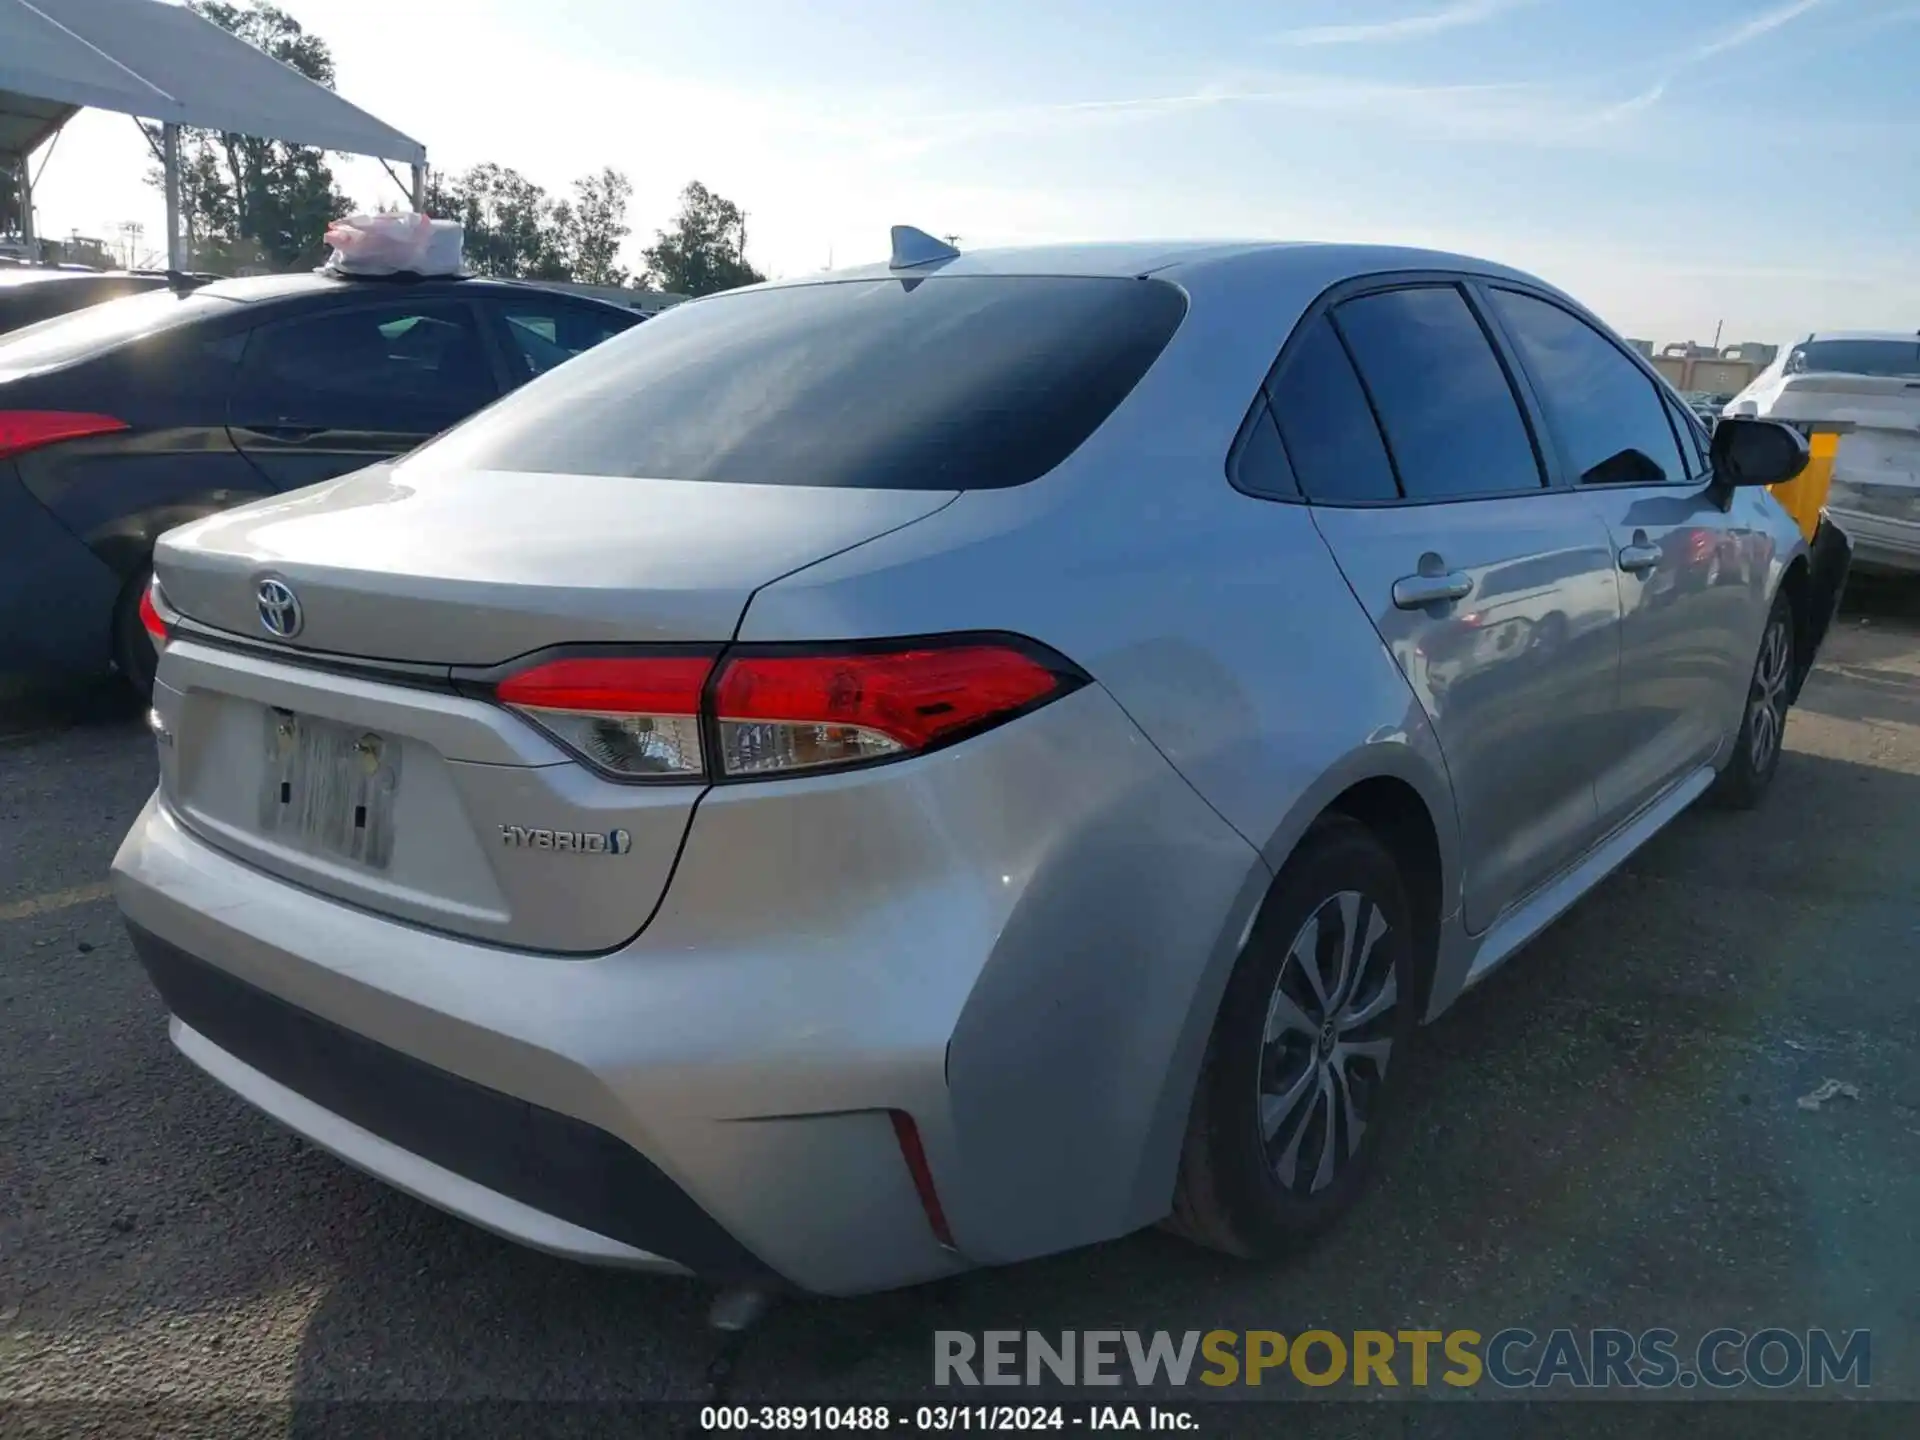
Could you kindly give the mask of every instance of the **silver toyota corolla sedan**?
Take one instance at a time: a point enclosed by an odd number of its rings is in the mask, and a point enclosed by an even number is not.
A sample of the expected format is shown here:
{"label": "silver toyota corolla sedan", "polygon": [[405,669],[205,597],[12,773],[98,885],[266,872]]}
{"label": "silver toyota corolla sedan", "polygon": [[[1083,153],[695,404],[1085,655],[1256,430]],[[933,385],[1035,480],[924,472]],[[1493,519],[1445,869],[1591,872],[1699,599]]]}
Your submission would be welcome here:
{"label": "silver toyota corolla sedan", "polygon": [[552,372],[402,460],[196,522],[163,538],[144,618],[162,650],[152,715],[161,783],[113,862],[114,889],[185,1056],[223,1085],[317,1144],[409,1193],[517,1241],[577,1259],[830,1293],[868,1292],[1107,1239],[1161,1221],[1229,1253],[1265,1256],[1319,1232],[1354,1200],[1394,1107],[1409,1039],[1703,793],[1754,803],[1779,765],[1783,721],[1832,614],[1848,553],[1827,527],[1811,547],[1764,486],[1798,472],[1806,442],[1770,421],[1726,421],[1711,442],[1676,393],[1576,301],[1521,273],[1459,256],[1347,245],[1045,248],[963,256],[903,229],[893,263],[688,302]]}

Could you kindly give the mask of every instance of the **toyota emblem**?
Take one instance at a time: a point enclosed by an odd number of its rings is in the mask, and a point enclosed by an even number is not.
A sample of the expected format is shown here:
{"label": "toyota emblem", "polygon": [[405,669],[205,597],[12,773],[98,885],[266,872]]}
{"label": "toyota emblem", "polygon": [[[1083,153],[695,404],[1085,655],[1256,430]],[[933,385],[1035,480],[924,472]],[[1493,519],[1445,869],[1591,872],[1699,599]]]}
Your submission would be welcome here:
{"label": "toyota emblem", "polygon": [[303,612],[297,596],[285,582],[277,579],[267,579],[260,582],[256,594],[259,617],[263,628],[271,635],[284,639],[297,635],[303,627]]}

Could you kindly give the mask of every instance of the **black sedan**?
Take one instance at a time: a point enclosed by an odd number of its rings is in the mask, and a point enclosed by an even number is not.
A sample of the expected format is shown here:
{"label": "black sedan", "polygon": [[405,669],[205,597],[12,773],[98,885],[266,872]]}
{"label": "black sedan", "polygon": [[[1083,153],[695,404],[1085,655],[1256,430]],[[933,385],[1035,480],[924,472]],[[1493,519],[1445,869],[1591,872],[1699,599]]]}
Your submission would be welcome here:
{"label": "black sedan", "polygon": [[518,283],[472,279],[351,280],[311,273],[167,288],[112,301],[0,336],[0,671],[83,674],[117,667],[143,694],[150,688],[155,657],[138,616],[154,540],[167,528],[266,494],[296,489],[407,451],[551,366],[639,322],[634,311]]}

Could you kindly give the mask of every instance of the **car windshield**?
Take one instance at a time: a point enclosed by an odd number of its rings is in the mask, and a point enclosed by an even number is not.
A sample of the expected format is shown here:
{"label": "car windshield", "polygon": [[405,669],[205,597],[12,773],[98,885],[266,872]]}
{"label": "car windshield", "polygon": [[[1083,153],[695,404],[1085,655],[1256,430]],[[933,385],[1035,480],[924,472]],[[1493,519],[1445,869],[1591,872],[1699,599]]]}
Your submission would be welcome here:
{"label": "car windshield", "polygon": [[56,367],[80,360],[116,345],[188,323],[231,303],[195,293],[182,295],[166,289],[111,300],[54,317],[0,336],[0,375],[17,375]]}
{"label": "car windshield", "polygon": [[1185,312],[1184,292],[1161,281],[1107,277],[976,276],[847,281],[740,291],[676,307],[542,377],[425,448],[409,463],[432,470],[491,469],[746,483],[901,489],[961,489],[1015,486],[1040,476],[1070,455],[1122,401],[1167,343]]}
{"label": "car windshield", "polygon": [[1920,335],[1912,339],[1853,339],[1813,340],[1794,346],[1786,359],[1785,374],[1821,373],[1892,377],[1920,377]]}

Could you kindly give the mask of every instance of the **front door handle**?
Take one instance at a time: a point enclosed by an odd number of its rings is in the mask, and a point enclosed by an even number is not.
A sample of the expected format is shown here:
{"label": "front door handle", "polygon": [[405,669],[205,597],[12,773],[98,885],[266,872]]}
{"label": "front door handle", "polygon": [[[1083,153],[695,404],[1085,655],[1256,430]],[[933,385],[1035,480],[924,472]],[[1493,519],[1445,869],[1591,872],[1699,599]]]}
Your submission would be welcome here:
{"label": "front door handle", "polygon": [[1618,566],[1624,572],[1635,574],[1644,574],[1657,566],[1661,558],[1661,551],[1657,545],[1637,541],[1618,550]]}
{"label": "front door handle", "polygon": [[1469,576],[1458,571],[1433,574],[1419,573],[1396,580],[1391,590],[1395,607],[1405,610],[1417,610],[1433,604],[1462,600],[1471,593],[1474,584]]}

